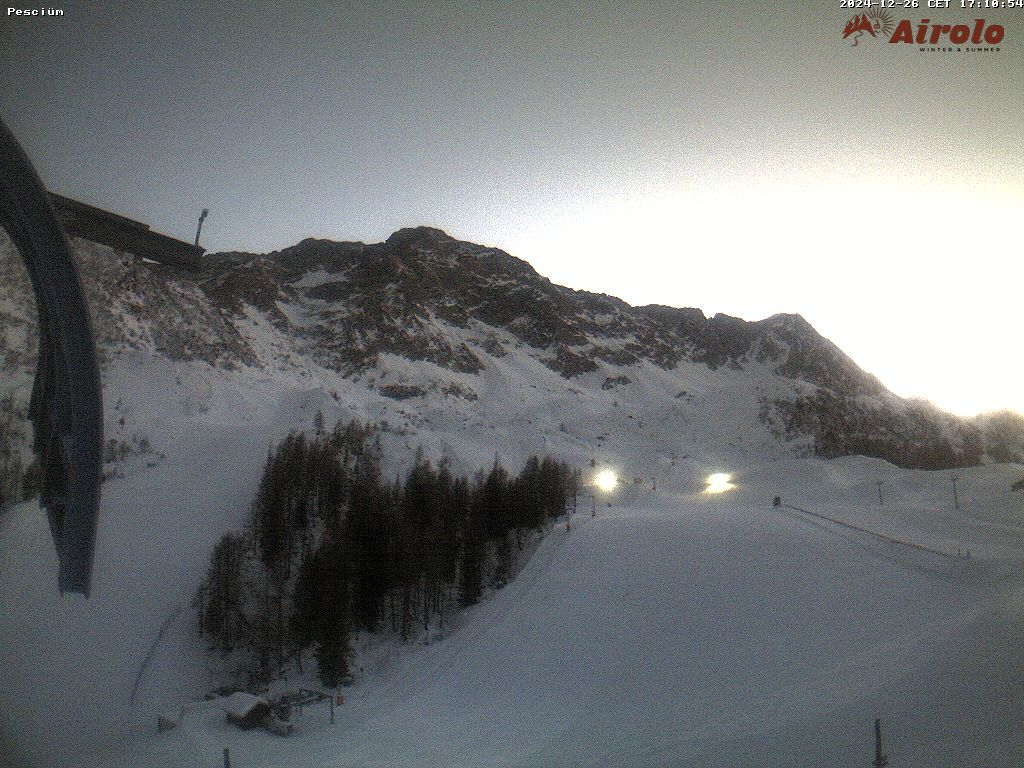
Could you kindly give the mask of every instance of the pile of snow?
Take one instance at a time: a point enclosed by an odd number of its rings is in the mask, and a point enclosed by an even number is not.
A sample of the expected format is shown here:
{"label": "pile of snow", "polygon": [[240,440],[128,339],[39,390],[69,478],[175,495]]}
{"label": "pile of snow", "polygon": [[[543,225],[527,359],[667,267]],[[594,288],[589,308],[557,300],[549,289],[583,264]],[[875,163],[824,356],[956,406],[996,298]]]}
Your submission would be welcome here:
{"label": "pile of snow", "polygon": [[269,704],[265,698],[241,691],[238,691],[226,697],[220,701],[219,706],[222,709],[230,716],[239,720],[244,719],[256,708],[269,708]]}

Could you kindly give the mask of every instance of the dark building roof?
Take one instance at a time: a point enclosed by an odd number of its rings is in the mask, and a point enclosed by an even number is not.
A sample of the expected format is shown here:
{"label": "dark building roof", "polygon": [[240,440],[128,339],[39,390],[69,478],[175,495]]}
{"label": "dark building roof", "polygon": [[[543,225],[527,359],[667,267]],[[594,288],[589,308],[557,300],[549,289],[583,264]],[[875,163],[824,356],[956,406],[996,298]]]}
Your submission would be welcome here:
{"label": "dark building roof", "polygon": [[167,265],[190,270],[202,269],[201,259],[205,248],[152,231],[147,224],[50,192],[49,196],[52,204],[69,237],[79,237]]}

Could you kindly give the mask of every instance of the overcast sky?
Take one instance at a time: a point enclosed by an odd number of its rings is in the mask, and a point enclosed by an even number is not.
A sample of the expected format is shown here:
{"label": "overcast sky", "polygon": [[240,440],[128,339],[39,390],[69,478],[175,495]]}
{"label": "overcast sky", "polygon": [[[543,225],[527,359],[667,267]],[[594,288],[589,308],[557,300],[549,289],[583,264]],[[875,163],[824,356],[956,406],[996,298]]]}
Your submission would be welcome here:
{"label": "overcast sky", "polygon": [[855,48],[841,34],[852,14],[838,2],[558,2],[189,3],[65,3],[63,18],[0,18],[0,110],[52,189],[149,223],[157,230],[191,240],[200,208],[210,208],[202,243],[211,250],[272,250],[309,236],[377,241],[404,225],[429,224],[458,237],[504,248],[559,284],[618,295],[633,304],[660,303],[759,319],[777,312],[798,312],[899,394],[922,396],[962,414],[1008,406],[1024,412],[1024,374],[1020,341],[1021,227],[1024,215],[1024,9],[987,10],[893,10],[894,20],[1001,24],[1006,31],[998,52],[929,52],[864,36]]}

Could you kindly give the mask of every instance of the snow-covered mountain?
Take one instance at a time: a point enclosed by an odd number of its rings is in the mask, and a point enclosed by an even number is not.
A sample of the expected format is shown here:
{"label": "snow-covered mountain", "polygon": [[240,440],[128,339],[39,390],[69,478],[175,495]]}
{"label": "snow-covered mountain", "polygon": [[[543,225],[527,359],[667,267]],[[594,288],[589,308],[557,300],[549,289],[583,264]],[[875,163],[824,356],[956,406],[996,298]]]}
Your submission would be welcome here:
{"label": "snow-covered mountain", "polygon": [[[0,675],[0,744],[27,765],[217,765],[227,744],[241,765],[663,765],[784,765],[801,749],[811,764],[849,764],[876,713],[899,722],[898,754],[961,766],[966,747],[947,747],[951,684],[979,715],[970,733],[989,765],[1019,765],[1020,737],[992,735],[1006,724],[1018,648],[985,639],[1019,637],[1018,589],[1020,520],[1016,464],[961,471],[959,508],[952,507],[948,474],[900,470],[879,460],[794,458],[806,454],[873,453],[905,466],[949,466],[983,460],[1020,461],[1020,417],[1005,414],[969,422],[893,395],[796,315],[750,322],[687,309],[630,306],[616,299],[554,286],[518,258],[423,228],[401,231],[379,245],[308,240],[276,254],[214,254],[200,274],[181,272],[81,240],[74,241],[102,352],[108,450],[93,595],[88,602],[57,595],[53,549],[43,513],[30,501],[0,515]],[[214,681],[188,606],[220,535],[245,524],[269,447],[294,428],[310,428],[319,411],[327,423],[353,418],[378,424],[389,472],[408,468],[419,446],[467,474],[499,458],[514,471],[529,453],[549,453],[583,468],[595,461],[633,479],[609,509],[545,540],[518,580],[469,614],[450,639],[375,659],[353,690],[338,727],[282,741],[230,731],[217,710],[196,708],[172,734],[153,735],[156,715],[200,698]],[[35,321],[28,282],[9,244],[0,243],[0,361],[16,415],[23,415],[34,363]],[[971,548],[971,564],[944,555],[934,562],[786,512],[768,518],[769,500],[776,496],[888,534],[949,552]],[[733,471],[740,490],[721,498],[694,493],[712,471]],[[934,668],[957,671],[955,678],[934,678]]]}
{"label": "snow-covered mountain", "polygon": [[[415,434],[442,439],[435,448],[459,453],[457,440],[443,437],[486,429],[506,438],[517,419],[532,427],[525,443],[510,451],[544,450],[554,430],[574,439],[580,456],[635,455],[639,444],[651,458],[693,454],[696,446],[715,455],[873,455],[905,467],[936,468],[978,464],[988,456],[1005,461],[1024,456],[1024,420],[1014,417],[983,421],[958,419],[924,403],[898,398],[797,315],[778,315],[756,322],[661,306],[633,307],[616,298],[554,285],[525,262],[497,249],[459,241],[434,228],[399,230],[382,244],[309,240],[270,255],[231,253],[208,256],[204,273],[191,274],[135,258],[80,239],[75,242],[108,371],[115,360],[164,360],[219,372],[214,378],[242,380],[249,376],[330,396],[323,404]],[[0,302],[5,328],[0,357],[23,395],[34,344],[28,285],[7,245]]]}

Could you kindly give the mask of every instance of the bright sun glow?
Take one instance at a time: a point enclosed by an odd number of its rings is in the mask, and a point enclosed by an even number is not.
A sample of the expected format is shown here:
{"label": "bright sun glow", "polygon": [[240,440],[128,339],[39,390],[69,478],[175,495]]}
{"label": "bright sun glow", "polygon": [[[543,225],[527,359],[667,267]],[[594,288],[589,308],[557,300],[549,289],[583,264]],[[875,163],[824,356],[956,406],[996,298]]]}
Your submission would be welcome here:
{"label": "bright sun glow", "polygon": [[611,492],[616,488],[618,481],[615,471],[608,469],[598,472],[594,479],[594,483],[602,492]]}
{"label": "bright sun glow", "polygon": [[[769,177],[744,164],[699,173],[680,171],[673,178],[715,179],[699,185],[661,179],[634,180],[619,192],[604,191],[566,200],[539,222],[509,233],[507,250],[525,259],[556,283],[617,295],[630,303],[701,307],[709,316],[719,311],[754,321],[782,311],[800,313],[821,333],[900,396],[923,396],[941,407],[966,416],[1007,407],[1024,412],[1019,356],[1010,355],[1009,329],[1018,326],[1019,267],[1005,260],[1019,238],[1011,222],[1019,219],[1024,190],[986,175],[974,193],[960,180],[914,173],[896,182],[863,170],[857,160],[829,157],[830,170],[797,164]],[[899,216],[869,214],[871,237],[844,237],[851,211],[860,210],[867,199],[880,211],[901,211]],[[932,244],[938,249],[922,248],[924,233],[908,221],[952,222]],[[720,257],[697,264],[686,252],[716,253]],[[722,279],[722,259],[744,280]],[[694,224],[680,240],[677,223],[683,215]],[[879,311],[864,312],[864,296],[876,301]],[[973,317],[984,323],[985,334],[962,318]],[[820,258],[822,242],[830,243],[829,259]],[[745,225],[734,226],[736,211],[742,211]],[[969,263],[957,254],[973,253]]]}
{"label": "bright sun glow", "polygon": [[714,494],[724,492],[736,488],[732,481],[732,475],[728,473],[716,473],[711,475],[707,478],[705,492]]}

